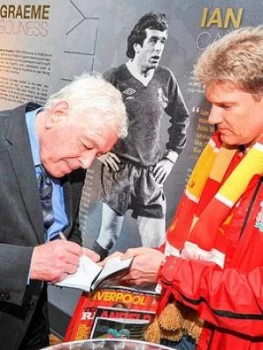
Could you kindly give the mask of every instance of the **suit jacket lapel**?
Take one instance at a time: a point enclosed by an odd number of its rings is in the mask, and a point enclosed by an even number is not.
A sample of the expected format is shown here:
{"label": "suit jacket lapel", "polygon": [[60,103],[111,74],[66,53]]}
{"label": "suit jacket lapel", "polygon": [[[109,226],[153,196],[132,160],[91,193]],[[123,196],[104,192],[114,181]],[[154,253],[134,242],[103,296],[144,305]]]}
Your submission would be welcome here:
{"label": "suit jacket lapel", "polygon": [[44,243],[43,223],[41,203],[40,204],[36,178],[27,129],[25,121],[25,112],[26,114],[25,106],[20,106],[12,112],[13,116],[10,119],[7,139],[10,144],[9,153],[12,164],[21,190],[21,194],[30,220],[35,231],[37,239],[39,243]]}

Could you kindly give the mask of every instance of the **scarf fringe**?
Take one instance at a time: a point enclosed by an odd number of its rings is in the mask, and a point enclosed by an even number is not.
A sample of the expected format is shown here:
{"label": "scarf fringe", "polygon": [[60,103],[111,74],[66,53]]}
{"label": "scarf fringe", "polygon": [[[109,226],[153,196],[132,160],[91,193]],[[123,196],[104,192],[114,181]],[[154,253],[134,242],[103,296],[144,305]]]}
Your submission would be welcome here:
{"label": "scarf fringe", "polygon": [[156,316],[152,323],[148,327],[144,335],[145,341],[156,343],[160,343],[162,339],[166,339],[174,341],[180,341],[184,335],[187,334],[193,338],[197,343],[203,328],[204,321],[200,319],[195,311],[182,305],[178,303],[169,303],[163,310],[159,316],[159,317]]}

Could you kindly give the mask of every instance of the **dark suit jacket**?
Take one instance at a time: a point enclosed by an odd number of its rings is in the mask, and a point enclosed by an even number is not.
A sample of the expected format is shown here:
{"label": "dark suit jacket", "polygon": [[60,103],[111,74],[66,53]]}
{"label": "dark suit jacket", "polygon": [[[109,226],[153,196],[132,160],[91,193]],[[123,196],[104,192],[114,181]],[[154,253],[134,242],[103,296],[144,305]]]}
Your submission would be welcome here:
{"label": "dark suit jacket", "polygon": [[[42,213],[33,161],[25,119],[25,112],[40,107],[34,104],[28,104],[12,110],[0,112],[0,260],[0,349],[5,350],[17,349],[28,327],[40,294],[45,284],[39,281],[31,281],[29,286],[27,285],[30,263],[33,247],[44,243],[44,233]],[[63,184],[66,208],[70,224],[64,233],[68,239],[81,244],[81,237],[77,217],[79,202],[85,175],[84,170],[79,170],[62,179]]]}

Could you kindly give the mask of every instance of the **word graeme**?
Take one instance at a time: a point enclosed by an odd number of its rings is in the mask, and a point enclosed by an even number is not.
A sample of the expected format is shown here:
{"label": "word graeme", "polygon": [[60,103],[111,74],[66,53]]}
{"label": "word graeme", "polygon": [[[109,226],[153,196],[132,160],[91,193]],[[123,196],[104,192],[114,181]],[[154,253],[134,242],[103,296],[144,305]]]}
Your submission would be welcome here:
{"label": "word graeme", "polygon": [[37,19],[48,20],[49,18],[50,5],[4,5],[0,6],[0,18],[29,19]]}

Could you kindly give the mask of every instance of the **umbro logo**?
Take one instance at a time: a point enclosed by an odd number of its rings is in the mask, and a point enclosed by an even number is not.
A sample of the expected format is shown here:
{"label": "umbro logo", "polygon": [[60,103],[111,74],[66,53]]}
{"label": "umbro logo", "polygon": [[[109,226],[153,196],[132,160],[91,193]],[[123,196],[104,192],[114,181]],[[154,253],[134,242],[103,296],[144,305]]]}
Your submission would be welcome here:
{"label": "umbro logo", "polygon": [[129,96],[133,95],[133,94],[137,91],[132,88],[128,88],[122,92],[124,93],[122,94],[125,94]]}

